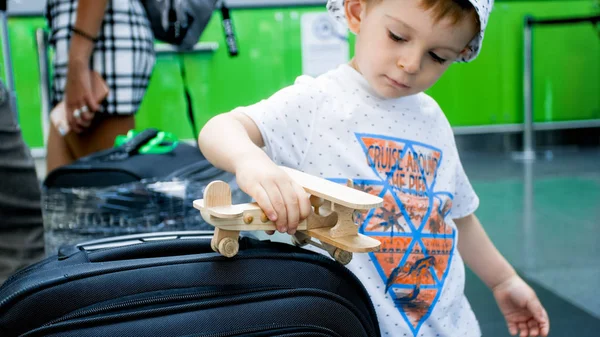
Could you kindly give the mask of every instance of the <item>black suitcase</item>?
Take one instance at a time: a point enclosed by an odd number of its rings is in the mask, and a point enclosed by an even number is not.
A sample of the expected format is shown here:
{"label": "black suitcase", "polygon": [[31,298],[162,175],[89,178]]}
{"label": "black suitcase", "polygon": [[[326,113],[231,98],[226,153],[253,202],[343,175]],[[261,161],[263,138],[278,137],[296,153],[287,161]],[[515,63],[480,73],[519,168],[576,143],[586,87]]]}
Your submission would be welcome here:
{"label": "black suitcase", "polygon": [[285,244],[259,241],[245,237],[240,240],[240,252],[235,258],[226,258],[210,250],[210,235],[206,232],[177,232],[104,239],[75,246],[64,246],[59,253],[12,276],[0,289],[0,337],[17,336],[112,336],[288,336],[334,336],[338,337],[379,336],[379,327],[370,297],[358,279],[345,267],[322,255]]}
{"label": "black suitcase", "polygon": [[[156,138],[161,132],[156,129],[146,129],[119,146],[114,148],[98,152],[80,159],[69,165],[64,166],[50,172],[44,182],[44,188],[70,188],[103,187],[125,184],[148,179],[168,180],[175,178],[183,178],[193,180],[207,180],[227,173],[212,166],[205,158],[197,146],[178,142],[171,147],[167,142],[154,145],[153,141],[160,140]],[[162,153],[143,153],[143,149],[148,146],[152,149],[168,149]]]}

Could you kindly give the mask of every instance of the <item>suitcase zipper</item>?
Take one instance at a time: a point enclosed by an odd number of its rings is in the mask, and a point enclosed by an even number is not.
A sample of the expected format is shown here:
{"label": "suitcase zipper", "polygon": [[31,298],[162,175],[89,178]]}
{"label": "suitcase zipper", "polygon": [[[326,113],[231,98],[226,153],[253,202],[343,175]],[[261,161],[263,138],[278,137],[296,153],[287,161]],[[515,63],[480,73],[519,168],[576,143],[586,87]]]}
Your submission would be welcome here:
{"label": "suitcase zipper", "polygon": [[279,324],[277,325],[271,325],[263,327],[258,327],[238,330],[230,332],[213,334],[207,335],[201,334],[190,336],[193,337],[227,337],[246,336],[249,334],[254,334],[264,332],[270,332],[269,337],[274,336],[297,337],[343,337],[331,329],[318,326],[310,325],[287,325]]}
{"label": "suitcase zipper", "polygon": [[[104,311],[119,309],[126,309],[132,305],[149,304],[159,304],[167,301],[200,299],[208,293],[189,295],[182,295],[160,296],[150,299],[131,301],[83,311],[78,313],[69,314],[23,334],[22,337],[31,336],[41,336],[51,331],[67,328],[73,328],[77,326],[87,326],[91,324],[133,319],[137,317],[148,317],[148,315],[162,315],[179,312],[247,303],[300,296],[312,296],[326,298],[334,301],[350,310],[368,332],[369,336],[375,335],[353,304],[347,300],[333,293],[316,289],[261,288],[257,289],[234,292],[237,296],[233,298],[205,300],[201,302],[176,305],[160,308],[149,309],[126,313],[110,314],[100,317],[86,318],[82,315],[100,314]],[[230,332],[207,335],[205,336],[218,337],[235,336]],[[216,291],[209,294],[229,295],[229,292],[225,293]],[[282,325],[279,327],[292,327],[289,325]],[[332,336],[339,337],[335,332]]]}
{"label": "suitcase zipper", "polygon": [[42,327],[46,327],[69,320],[80,318],[87,316],[94,315],[121,309],[125,309],[133,307],[147,305],[178,301],[196,300],[227,295],[239,295],[250,294],[256,292],[279,290],[286,289],[281,287],[269,287],[250,290],[228,291],[213,291],[194,294],[156,296],[144,299],[132,300],[96,308],[74,312],[44,324]]}

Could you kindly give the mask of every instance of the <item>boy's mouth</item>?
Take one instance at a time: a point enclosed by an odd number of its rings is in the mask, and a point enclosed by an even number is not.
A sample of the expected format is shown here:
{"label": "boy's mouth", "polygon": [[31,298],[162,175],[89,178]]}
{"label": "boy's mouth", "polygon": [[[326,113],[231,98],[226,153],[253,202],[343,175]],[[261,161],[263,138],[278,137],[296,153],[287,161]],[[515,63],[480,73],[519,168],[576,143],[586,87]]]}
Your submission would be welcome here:
{"label": "boy's mouth", "polygon": [[385,77],[392,86],[403,89],[408,89],[411,87],[407,85],[398,81],[397,81],[386,75],[385,76]]}

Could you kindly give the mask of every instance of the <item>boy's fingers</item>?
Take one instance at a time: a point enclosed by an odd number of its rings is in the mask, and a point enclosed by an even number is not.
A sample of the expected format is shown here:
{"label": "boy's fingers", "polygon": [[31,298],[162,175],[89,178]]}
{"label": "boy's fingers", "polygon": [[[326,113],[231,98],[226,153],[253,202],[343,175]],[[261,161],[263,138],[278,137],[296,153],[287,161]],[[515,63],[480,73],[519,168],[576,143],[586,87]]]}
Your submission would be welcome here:
{"label": "boy's fingers", "polygon": [[[548,315],[546,311],[542,305],[542,311],[540,315],[539,316],[538,321],[547,323],[548,325],[549,323],[549,319]],[[541,307],[541,304],[540,305]]]}
{"label": "boy's fingers", "polygon": [[531,312],[534,318],[534,323],[536,324],[535,331],[536,335],[547,336],[549,332],[549,321],[548,316],[546,311],[543,307],[539,299],[535,298],[532,300],[528,301],[527,305],[527,309]]}
{"label": "boy's fingers", "polygon": [[277,220],[277,215],[272,205],[268,195],[262,186],[259,186],[252,194],[252,196],[256,201],[261,209],[269,219],[274,222]]}
{"label": "boy's fingers", "polygon": [[537,337],[539,334],[538,322],[534,319],[533,319],[528,322],[530,336],[535,336]]}
{"label": "boy's fingers", "polygon": [[525,322],[521,322],[518,324],[520,332],[520,337],[528,337],[528,328],[526,323]]}
{"label": "boy's fingers", "polygon": [[549,327],[550,329],[549,323],[545,323],[547,324],[543,324],[541,330],[541,336],[546,337],[548,336],[549,332]]}
{"label": "boy's fingers", "polygon": [[288,181],[283,181],[285,182],[280,182],[279,188],[281,193],[284,200],[285,205],[287,214],[287,234],[294,234],[298,226],[299,216],[299,211],[298,198],[292,185],[292,182]]}
{"label": "boy's fingers", "polygon": [[264,189],[276,214],[275,221],[267,214],[267,215],[271,221],[276,222],[277,231],[283,233],[287,232],[287,214],[286,209],[283,198],[280,191],[276,184],[268,182],[261,185]]}
{"label": "boy's fingers", "polygon": [[540,330],[540,335],[545,337],[548,336],[550,327],[550,323],[549,320],[548,315],[545,309],[543,309],[543,314],[542,318],[543,318],[540,322],[541,329]]}
{"label": "boy's fingers", "polygon": [[527,302],[527,308],[531,313],[535,319],[536,320],[541,323],[547,321],[547,316],[543,307],[540,302],[537,298],[535,298]]}
{"label": "boy's fingers", "polygon": [[513,336],[517,334],[518,332],[517,326],[513,323],[508,323],[508,329],[511,336]]}
{"label": "boy's fingers", "polygon": [[309,196],[304,189],[299,184],[295,183],[293,185],[295,191],[297,195],[300,212],[300,221],[304,220],[305,219],[309,216],[312,209],[310,201]]}

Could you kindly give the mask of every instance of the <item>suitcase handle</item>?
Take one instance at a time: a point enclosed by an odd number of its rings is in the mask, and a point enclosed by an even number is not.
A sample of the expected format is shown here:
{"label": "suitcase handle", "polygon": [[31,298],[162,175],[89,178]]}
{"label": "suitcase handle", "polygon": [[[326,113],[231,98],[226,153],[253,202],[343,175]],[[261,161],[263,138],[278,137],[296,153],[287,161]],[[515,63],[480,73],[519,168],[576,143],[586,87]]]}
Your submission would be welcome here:
{"label": "suitcase handle", "polygon": [[[199,254],[212,253],[211,241],[214,231],[181,231],[179,232],[168,232],[139,234],[94,240],[74,245],[64,246],[59,249],[58,260],[64,260],[83,253],[88,261],[94,263],[158,257],[178,256]],[[263,242],[246,236],[240,236],[239,241],[240,250],[266,248],[274,244],[267,241]],[[291,245],[280,243],[280,250],[285,250],[292,252],[297,248]],[[218,256],[222,255],[214,253]]]}
{"label": "suitcase handle", "polygon": [[[172,257],[179,256],[214,253],[216,257],[227,259],[213,250],[211,246],[212,234],[193,238],[184,236],[176,238],[174,237],[166,237],[158,241],[147,242],[114,248],[91,251],[82,249],[88,260],[93,263],[141,259]],[[246,236],[240,236],[238,240],[240,252],[250,249],[256,251],[263,249],[271,249],[276,246],[279,252],[293,253],[303,249],[292,245],[280,242],[262,241]]]}
{"label": "suitcase handle", "polygon": [[[92,256],[95,262],[101,262],[102,259],[123,260],[127,258],[127,256],[140,255],[140,248],[135,246],[145,246],[152,243],[162,243],[170,241],[179,241],[192,242],[203,247],[195,249],[200,250],[205,250],[204,242],[210,243],[214,231],[175,231],[170,232],[146,233],[104,238],[80,243],[76,245],[66,245],[59,248],[58,255],[58,260],[64,260],[81,253],[85,254],[88,258]],[[108,252],[113,251],[111,254],[94,254],[100,251]],[[184,251],[186,248],[182,246],[179,250]]]}
{"label": "suitcase handle", "polygon": [[213,251],[210,245],[210,240],[208,239],[190,240],[169,240],[150,242],[115,248],[106,249],[89,252],[90,251],[84,251],[87,255],[89,261],[93,263],[129,260],[154,258],[158,258],[209,253]]}
{"label": "suitcase handle", "polygon": [[149,128],[151,129],[146,129],[142,131],[136,135],[134,135],[135,133],[131,131],[129,132],[127,137],[129,138],[121,147],[125,153],[126,153],[130,156],[135,153],[139,151],[139,149],[147,143],[158,135],[159,131],[157,129]]}
{"label": "suitcase handle", "polygon": [[133,130],[129,131],[126,136],[117,136],[115,140],[115,147],[117,147],[117,151],[111,152],[107,155],[103,152],[98,153],[97,155],[100,159],[105,156],[104,160],[109,161],[117,161],[124,160],[138,153],[143,146],[158,135],[159,131],[153,128],[149,128],[137,133]]}

